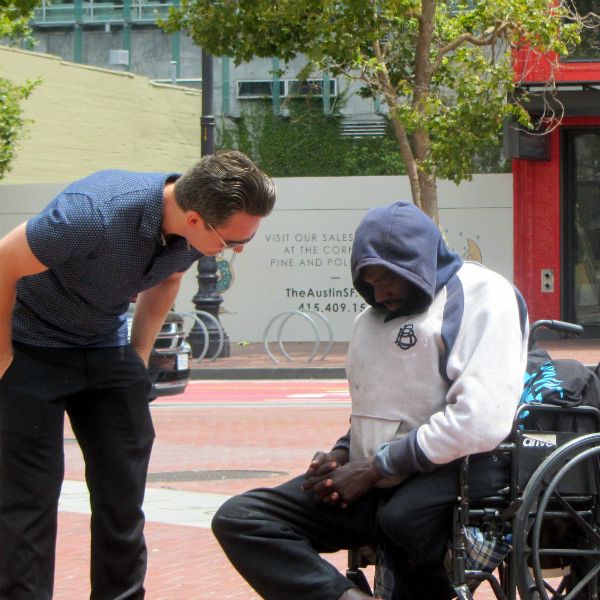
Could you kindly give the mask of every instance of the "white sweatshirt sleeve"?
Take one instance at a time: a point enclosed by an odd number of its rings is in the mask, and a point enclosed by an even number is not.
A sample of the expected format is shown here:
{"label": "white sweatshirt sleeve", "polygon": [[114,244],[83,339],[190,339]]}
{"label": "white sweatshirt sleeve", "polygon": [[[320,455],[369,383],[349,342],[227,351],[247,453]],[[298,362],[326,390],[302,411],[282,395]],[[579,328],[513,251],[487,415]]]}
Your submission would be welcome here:
{"label": "white sweatshirt sleeve", "polygon": [[521,318],[515,288],[499,275],[482,268],[464,270],[460,277],[464,293],[464,308],[461,324],[454,344],[449,352],[446,369],[448,377],[452,383],[447,394],[445,411],[433,414],[429,421],[418,429],[416,439],[418,447],[433,464],[444,464],[464,455],[491,450],[509,434],[522,388],[527,356],[527,327],[522,331]]}

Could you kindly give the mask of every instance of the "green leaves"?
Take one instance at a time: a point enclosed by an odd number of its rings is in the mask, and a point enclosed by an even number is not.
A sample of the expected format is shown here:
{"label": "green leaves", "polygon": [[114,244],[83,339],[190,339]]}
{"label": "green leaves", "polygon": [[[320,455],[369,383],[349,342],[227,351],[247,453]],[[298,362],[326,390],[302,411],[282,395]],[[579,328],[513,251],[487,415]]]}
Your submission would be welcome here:
{"label": "green leaves", "polygon": [[26,122],[22,114],[21,101],[29,97],[33,89],[40,82],[36,81],[29,81],[20,86],[14,84],[7,79],[0,77],[0,180],[9,169],[10,171],[10,165],[14,157],[18,140],[21,135]]}
{"label": "green leaves", "polygon": [[[15,154],[17,142],[26,124],[22,114],[21,101],[29,97],[33,89],[39,83],[29,81],[22,85],[16,85],[7,79],[0,77],[0,180],[9,169]],[[30,31],[28,23],[34,8],[39,2],[35,0],[0,0],[0,37],[14,41],[29,39]]]}
{"label": "green leaves", "polygon": [[[514,86],[513,52],[526,47],[533,53],[563,56],[578,43],[583,23],[566,0],[182,0],[181,10],[173,10],[167,24],[169,30],[186,29],[197,44],[215,55],[229,55],[238,63],[258,57],[277,57],[286,62],[301,54],[317,69],[327,69],[335,75],[345,73],[364,82],[363,96],[379,98],[388,105],[403,160],[411,173],[411,165],[432,178],[442,176],[457,181],[470,177],[476,158],[491,141],[497,142],[503,118],[516,113],[522,123],[528,120],[526,111],[509,103]],[[413,181],[413,195],[419,195],[418,184]]]}
{"label": "green leaves", "polygon": [[[219,125],[217,146],[222,149],[236,148],[251,156],[266,172],[275,177],[380,175],[397,175],[405,172],[395,139],[389,130],[384,137],[362,138],[340,137],[340,115],[324,115],[321,99],[298,98],[287,101],[286,106],[290,112],[290,118],[284,119],[273,114],[271,103],[267,100],[258,100],[249,105],[234,123],[223,120]],[[341,100],[337,98],[338,107]]]}
{"label": "green leaves", "polygon": [[24,39],[29,39],[30,33],[30,29],[28,23],[32,16],[34,7],[39,4],[39,0],[0,0],[0,37],[7,38],[12,41]]}
{"label": "green leaves", "polygon": [[[183,0],[179,10],[173,10],[166,24],[167,30],[186,29],[199,46],[206,48],[215,55],[228,55],[234,57],[237,63],[250,60],[255,56],[262,57],[276,56],[285,61],[290,60],[300,53],[318,61],[326,59],[330,62],[347,65],[354,63],[378,36],[384,23],[375,3],[359,0],[342,1],[332,0],[223,0],[216,2],[209,0]],[[396,1],[391,4],[414,4]]]}

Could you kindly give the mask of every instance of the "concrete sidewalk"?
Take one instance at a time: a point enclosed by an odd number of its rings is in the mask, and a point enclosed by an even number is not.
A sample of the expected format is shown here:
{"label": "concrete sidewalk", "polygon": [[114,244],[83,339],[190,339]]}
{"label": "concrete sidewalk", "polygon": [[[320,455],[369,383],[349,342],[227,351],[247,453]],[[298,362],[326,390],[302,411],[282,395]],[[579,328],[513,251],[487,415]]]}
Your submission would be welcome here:
{"label": "concrete sidewalk", "polygon": [[326,356],[322,356],[327,350],[327,344],[321,343],[318,347],[314,358],[307,362],[315,348],[315,342],[292,342],[284,343],[284,349],[293,360],[288,360],[275,342],[269,345],[270,350],[277,362],[271,359],[262,343],[248,343],[240,344],[232,342],[230,346],[230,357],[213,360],[207,359],[201,361],[191,360],[191,379],[297,379],[307,378],[324,379],[342,379],[346,377],[344,365],[348,346],[347,342],[333,342]]}
{"label": "concrete sidewalk", "polygon": [[[333,342],[327,355],[323,357],[327,344],[321,343],[315,356],[310,362],[306,362],[316,347],[314,342],[285,342],[284,349],[294,360],[289,362],[276,343],[271,343],[269,349],[278,362],[274,362],[267,353],[262,343],[239,344],[231,343],[231,357],[213,360],[191,361],[191,379],[300,379],[304,378],[325,379],[344,379],[346,375],[344,366],[348,347],[348,342]],[[547,349],[553,358],[570,358],[579,360],[590,368],[596,368],[600,360],[600,339],[548,339],[539,341],[538,346]]]}
{"label": "concrete sidewalk", "polygon": [[[159,523],[189,527],[209,528],[212,517],[221,504],[231,496],[222,494],[195,492],[149,487],[146,492],[144,502],[144,511],[147,523]],[[59,505],[59,510],[64,512],[91,515],[88,489],[84,481],[64,480]]]}

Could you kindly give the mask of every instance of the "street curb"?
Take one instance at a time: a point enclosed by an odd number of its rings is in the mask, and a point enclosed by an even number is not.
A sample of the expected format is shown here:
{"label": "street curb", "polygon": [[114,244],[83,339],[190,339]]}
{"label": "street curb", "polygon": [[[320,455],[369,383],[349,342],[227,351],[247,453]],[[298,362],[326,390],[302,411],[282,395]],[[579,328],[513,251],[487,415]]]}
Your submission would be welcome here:
{"label": "street curb", "polygon": [[346,379],[346,373],[344,367],[307,367],[271,368],[267,367],[261,368],[250,368],[246,367],[232,368],[207,368],[192,368],[190,374],[190,380],[220,380],[225,379],[229,380],[280,379]]}
{"label": "street curb", "polygon": [[[282,367],[276,368],[262,367],[204,368],[195,367],[190,370],[190,380],[229,380],[292,379],[347,379],[345,368],[341,367]],[[585,365],[592,371],[596,368],[596,365]]]}

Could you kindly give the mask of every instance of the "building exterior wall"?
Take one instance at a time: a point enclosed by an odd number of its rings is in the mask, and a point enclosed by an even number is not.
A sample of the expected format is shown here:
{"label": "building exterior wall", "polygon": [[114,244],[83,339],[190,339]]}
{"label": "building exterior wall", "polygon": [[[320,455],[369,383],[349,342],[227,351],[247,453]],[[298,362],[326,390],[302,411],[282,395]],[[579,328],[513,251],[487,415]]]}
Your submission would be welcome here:
{"label": "building exterior wall", "polygon": [[[4,233],[41,209],[69,182],[98,169],[115,167],[136,170],[183,170],[198,158],[200,99],[199,93],[174,86],[155,86],[143,77],[64,62],[57,57],[0,48],[0,66],[4,75],[18,81],[42,76],[43,82],[26,104],[27,115],[35,120],[17,158],[13,172],[0,185],[0,233]],[[277,178],[278,204],[272,216],[265,220],[256,238],[231,265],[226,262],[222,271],[223,302],[221,319],[232,341],[260,341],[267,322],[282,311],[317,309],[328,317],[337,341],[348,340],[354,318],[361,309],[361,299],[352,295],[349,262],[353,231],[368,207],[411,197],[407,177],[372,177],[338,178]],[[513,270],[512,245],[512,177],[508,174],[479,176],[458,186],[446,181],[439,181],[440,214],[444,232],[450,246],[463,256],[479,260],[511,279]],[[175,308],[182,311],[193,310],[192,298],[198,289],[195,268],[186,274]],[[287,339],[314,339],[306,323],[291,322],[284,332]]]}
{"label": "building exterior wall", "polygon": [[572,62],[560,62],[557,69],[558,58],[552,54],[543,55],[529,49],[524,48],[515,54],[514,68],[516,81],[535,82],[545,83],[550,81],[557,82],[597,82],[600,78],[600,62],[596,60],[576,60]]}
{"label": "building exterior wall", "polygon": [[[600,56],[560,62],[552,55],[543,55],[524,49],[515,54],[515,79],[524,88],[533,92],[529,107],[534,118],[539,118],[547,106],[551,106],[562,119],[558,122],[549,119],[549,160],[538,161],[519,159],[513,161],[514,189],[514,234],[515,282],[525,295],[532,319],[561,319],[572,318],[565,308],[572,305],[574,298],[569,298],[572,292],[564,280],[572,266],[565,263],[565,227],[569,226],[565,218],[565,199],[562,194],[569,183],[566,179],[573,169],[567,169],[561,135],[565,129],[576,127],[600,127]],[[542,275],[545,270],[552,270],[554,277],[554,288],[550,290],[543,285]],[[547,93],[542,98],[541,93],[545,88]]]}
{"label": "building exterior wall", "polygon": [[[330,177],[326,178],[289,178],[275,179],[279,196],[273,214],[263,221],[255,240],[245,248],[232,264],[223,264],[221,284],[223,300],[221,320],[232,341],[261,341],[267,323],[282,312],[292,310],[317,310],[328,318],[336,341],[348,341],[355,317],[362,308],[362,299],[353,293],[349,266],[353,232],[367,209],[373,206],[411,197],[407,177]],[[510,174],[475,176],[472,182],[465,182],[459,186],[447,181],[439,182],[440,214],[444,233],[449,245],[463,257],[477,260],[512,279],[512,179]],[[0,236],[37,212],[67,184],[0,185]],[[193,266],[185,275],[176,303],[177,311],[194,310],[192,299],[198,290],[197,271]],[[315,340],[308,322],[296,317],[287,324],[283,334],[285,340]],[[317,317],[321,339],[328,339],[327,330]],[[272,340],[280,321],[273,326]],[[229,260],[232,253],[226,252],[225,260]]]}
{"label": "building exterior wall", "polygon": [[41,82],[24,105],[26,118],[31,120],[26,137],[21,143],[12,170],[1,183],[41,183],[70,181],[100,169],[109,168],[149,171],[157,170],[178,171],[184,170],[200,159],[200,130],[201,96],[199,91],[175,86],[154,84],[144,77],[68,63],[54,56],[0,47],[0,74],[16,82],[39,78]]}
{"label": "building exterior wall", "polygon": [[[216,57],[214,73],[215,85],[215,114],[222,114],[238,117],[245,107],[251,106],[253,100],[237,98],[237,82],[241,80],[272,80],[274,70],[278,68],[282,79],[297,79],[298,75],[305,64],[305,59],[301,56],[288,63],[280,63],[271,59],[257,58],[252,61],[235,65],[232,60],[226,57]],[[362,84],[344,77],[336,77],[338,94],[330,99],[330,108],[345,116],[357,119],[377,119],[387,112],[387,106],[375,103],[372,99],[364,99],[356,94]],[[224,106],[223,98],[230,98],[229,107]],[[323,74],[319,74],[314,77],[320,79]],[[281,98],[281,104],[285,105],[285,99]]]}
{"label": "building exterior wall", "polygon": [[[559,128],[550,134],[550,161],[513,160],[514,204],[514,267],[515,283],[525,296],[532,319],[558,319],[561,315],[561,287],[560,180],[560,163]],[[554,292],[542,292],[541,273],[543,269],[553,269],[555,276]]]}
{"label": "building exterior wall", "polygon": [[[362,307],[362,299],[353,294],[350,269],[350,253],[354,230],[367,209],[373,206],[411,198],[408,177],[392,177],[353,177],[289,178],[276,179],[278,198],[274,213],[264,221],[255,239],[235,260],[231,287],[224,291],[221,320],[233,341],[261,341],[266,324],[279,313],[292,310],[317,310],[329,319],[336,342],[349,340],[354,319]],[[440,217],[443,231],[449,245],[462,256],[474,258],[512,280],[512,178],[510,174],[474,176],[473,181],[457,185],[448,181],[439,181]],[[285,327],[284,340],[314,339],[310,326],[300,318],[294,317]],[[185,277],[177,303],[178,310],[192,309],[191,299],[198,288],[192,269]],[[270,339],[274,339],[280,321],[273,326]],[[321,327],[321,338],[327,338],[326,328]]]}
{"label": "building exterior wall", "polygon": [[[173,53],[173,36],[162,31],[155,26],[136,27],[131,30],[131,72],[152,79],[171,79],[171,62],[174,58]],[[124,49],[123,30],[121,26],[112,26],[106,30],[100,28],[84,29],[82,37],[82,63],[102,68],[125,71],[124,66],[115,66],[110,63],[110,50]],[[72,27],[63,28],[39,29],[35,32],[36,43],[34,51],[56,55],[68,61],[75,61],[74,38]],[[201,49],[196,46],[189,37],[180,34],[179,66],[179,79],[201,79]]]}
{"label": "building exterior wall", "polygon": [[[565,296],[563,277],[566,268],[571,268],[565,262],[564,216],[565,212],[563,193],[566,184],[564,167],[565,161],[561,140],[562,132],[567,128],[600,128],[600,116],[566,117],[561,121],[561,125],[550,133],[550,159],[546,161],[513,160],[514,194],[514,207],[515,213],[514,232],[515,284],[525,293],[532,319],[563,319],[571,317],[564,314],[564,307],[568,300]],[[543,290],[542,270],[552,269],[554,276],[554,291]]]}
{"label": "building exterior wall", "polygon": [[[128,31],[129,41],[125,39],[123,23],[103,23],[99,21],[85,24],[81,29],[81,62],[97,67],[128,71],[154,79],[171,80],[173,74],[171,61],[177,61],[177,77],[184,82],[194,81],[196,86],[201,84],[201,49],[184,33],[168,34],[151,22],[133,25]],[[253,99],[237,99],[237,80],[272,80],[275,67],[282,70],[282,77],[295,79],[305,64],[304,58],[300,56],[289,63],[278,62],[271,59],[257,59],[237,65],[229,58],[215,57],[214,70],[214,115],[238,117],[245,107],[252,105]],[[55,23],[44,21],[42,15],[60,7],[48,4],[45,12],[38,8],[34,27],[36,42],[35,50],[56,55],[68,61],[76,60],[76,45],[74,41],[74,18],[69,12],[63,14],[73,22]],[[384,105],[355,95],[361,85],[344,77],[337,77],[338,91],[344,92],[345,100],[340,112],[351,118],[363,120],[378,120],[387,109]],[[130,65],[117,67],[109,63],[110,50],[129,48]],[[160,17],[166,16],[164,10],[168,5],[160,5]],[[339,105],[332,98],[332,105],[339,109]],[[61,10],[70,5],[60,5]]]}

